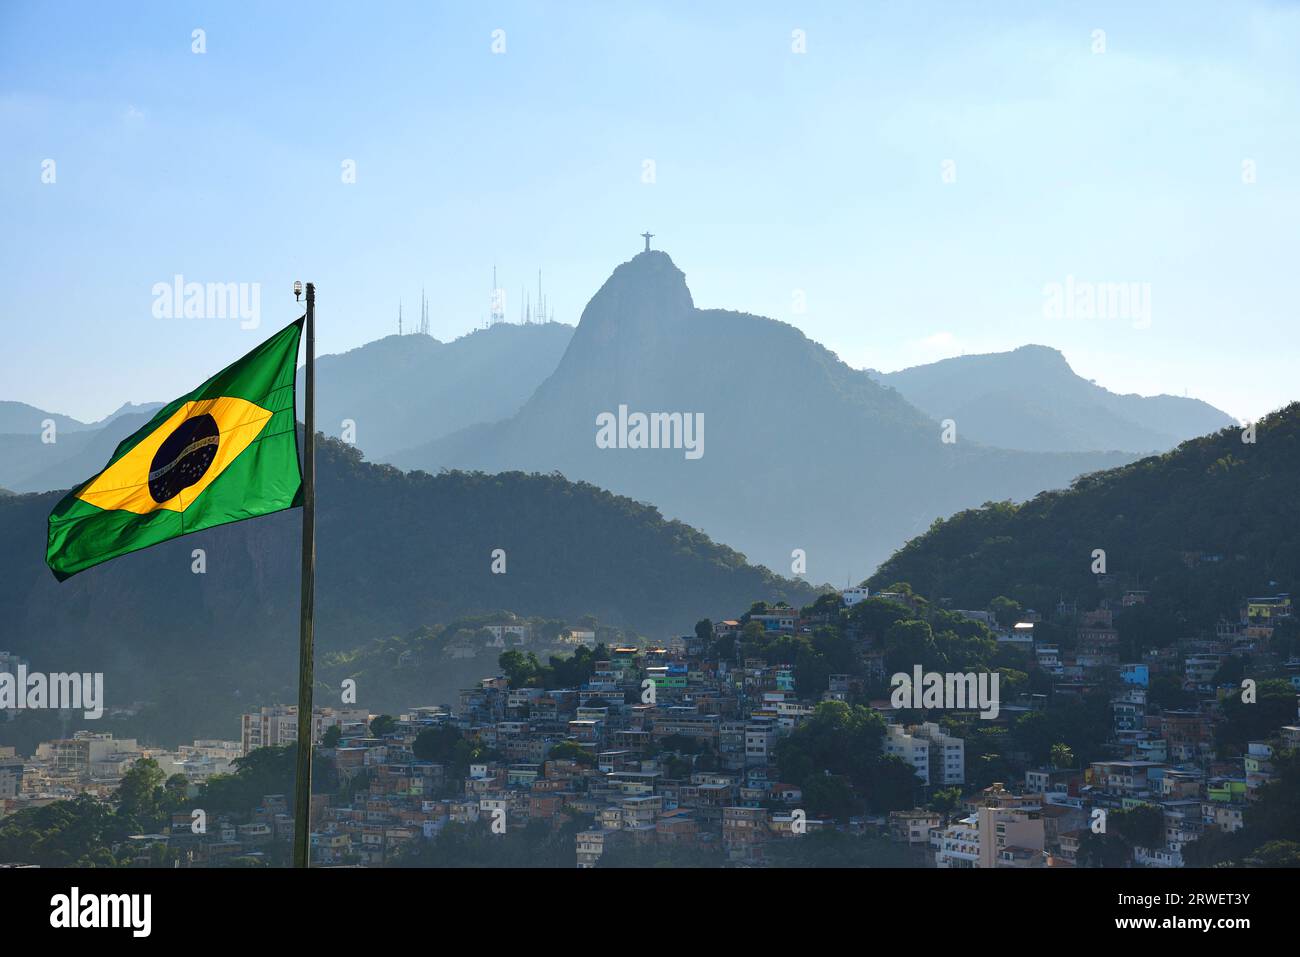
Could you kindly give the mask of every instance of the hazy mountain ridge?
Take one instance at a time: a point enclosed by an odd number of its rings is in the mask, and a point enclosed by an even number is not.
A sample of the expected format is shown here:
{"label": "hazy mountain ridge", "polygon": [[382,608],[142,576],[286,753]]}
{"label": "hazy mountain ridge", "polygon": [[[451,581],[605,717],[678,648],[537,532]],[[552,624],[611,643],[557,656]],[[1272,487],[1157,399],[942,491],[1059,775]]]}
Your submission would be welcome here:
{"label": "hazy mountain ridge", "polygon": [[44,427],[43,423],[47,420],[53,421],[59,430],[70,431],[78,431],[94,427],[70,416],[46,411],[22,402],[7,400],[0,400],[0,434],[40,433]]}
{"label": "hazy mountain ridge", "polygon": [[[355,424],[355,444],[373,461],[384,461],[400,449],[427,442],[473,424],[501,419],[513,414],[557,365],[574,329],[558,322],[517,325],[502,323],[444,343],[424,334],[392,335],[341,354],[319,356],[316,365],[316,420],[318,431],[340,438],[345,419]],[[302,393],[304,371],[298,370],[298,389]]]}
{"label": "hazy mountain ridge", "polygon": [[[527,325],[502,324],[466,334],[446,344],[422,333],[385,337],[347,352],[317,357],[316,422],[319,431],[340,438],[346,419],[352,423],[356,443],[372,460],[381,461],[398,449],[434,439],[475,423],[502,419],[516,411],[540,382],[555,369],[574,328],[560,323],[536,323]],[[102,468],[119,442],[147,422],[162,403],[126,404],[96,423],[87,423],[17,402],[0,402],[0,485],[22,492],[65,488],[91,477]],[[55,422],[54,442],[43,442],[43,422]],[[298,370],[298,395],[302,395],[304,371]]]}
{"label": "hazy mountain ridge", "polygon": [[1167,450],[1185,440],[1236,424],[1230,416],[1201,400],[1167,395],[1148,396],[1115,393],[1077,375],[1059,351],[1042,345],[1026,345],[1009,352],[960,356],[891,373],[868,371],[876,380],[899,391],[909,401],[937,420],[954,419],[959,433],[991,446],[1032,451],[1089,451],[1112,450],[1141,453]]}
{"label": "hazy mountain ridge", "polygon": [[102,428],[124,415],[153,412],[163,403],[125,403],[108,416],[93,422],[84,422],[63,414],[49,412],[22,402],[0,399],[0,435],[33,433],[38,435],[44,430],[46,420],[52,421],[59,432],[89,431]]}
{"label": "hazy mountain ridge", "polygon": [[56,427],[52,442],[43,441],[42,429],[16,434],[0,434],[0,484],[20,493],[70,487],[91,477],[101,470],[121,441],[148,422],[159,405],[130,406],[144,411],[119,411],[103,421],[103,425],[68,430]]}
{"label": "hazy mountain ridge", "polygon": [[[804,549],[813,581],[856,579],[936,518],[989,499],[1030,496],[1045,488],[1062,486],[1081,473],[1130,460],[1126,454],[1033,454],[980,447],[964,436],[955,446],[941,443],[939,425],[896,391],[849,367],[790,324],[738,312],[695,308],[683,274],[665,253],[650,250],[619,266],[591,299],[554,374],[541,385],[515,416],[498,424],[474,427],[391,457],[401,468],[557,471],[657,505],[665,512],[740,548],[772,567],[789,568],[794,550]],[[705,455],[690,461],[678,450],[598,449],[595,440],[597,414],[616,413],[621,404],[630,411],[704,413]]]}

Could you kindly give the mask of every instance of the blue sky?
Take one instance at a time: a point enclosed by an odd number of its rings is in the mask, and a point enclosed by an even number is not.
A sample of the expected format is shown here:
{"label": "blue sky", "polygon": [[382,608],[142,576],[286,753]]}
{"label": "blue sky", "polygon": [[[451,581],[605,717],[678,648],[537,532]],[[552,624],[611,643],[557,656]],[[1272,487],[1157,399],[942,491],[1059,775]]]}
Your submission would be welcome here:
{"label": "blue sky", "polygon": [[[742,309],[792,322],[855,366],[894,369],[964,352],[998,351],[1032,341],[1061,348],[1078,372],[1116,391],[1191,393],[1247,419],[1296,399],[1296,226],[1300,216],[1300,7],[1293,3],[936,3],[891,1],[864,3],[121,4],[5,3],[0,9],[0,248],[1,396],[92,419],[126,402],[177,396],[298,314],[289,288],[295,278],[319,284],[319,351],[338,352],[395,331],[398,297],[414,317],[422,284],[432,300],[432,333],[454,339],[485,320],[494,263],[514,319],[521,285],[533,289],[539,267],[558,320],[572,323],[612,268],[638,251],[647,227],[685,272],[698,305]],[[152,287],[179,274],[191,281],[261,283],[261,329],[242,329],[235,320],[154,318]],[[1044,286],[1066,280],[1150,283],[1151,321],[1044,317]],[[193,29],[206,30],[206,53],[191,53]],[[807,53],[791,52],[794,29],[805,30]],[[356,161],[356,183],[342,183],[341,163]],[[56,183],[40,181],[45,159],[56,161]],[[505,30],[505,53],[491,52],[495,29]],[[642,183],[644,160],[655,161],[655,183]],[[1093,53],[1094,30],[1105,31],[1105,53]],[[943,182],[944,161],[955,162],[956,182]]]}

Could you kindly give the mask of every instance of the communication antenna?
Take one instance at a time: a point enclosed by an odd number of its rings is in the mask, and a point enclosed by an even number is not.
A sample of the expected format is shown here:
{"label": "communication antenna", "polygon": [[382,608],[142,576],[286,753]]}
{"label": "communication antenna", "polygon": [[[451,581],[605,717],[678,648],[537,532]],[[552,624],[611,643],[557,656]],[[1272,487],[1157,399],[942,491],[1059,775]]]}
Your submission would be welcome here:
{"label": "communication antenna", "polygon": [[505,321],[503,297],[498,283],[496,265],[493,269],[493,282],[490,297],[490,312],[489,325],[494,325]]}

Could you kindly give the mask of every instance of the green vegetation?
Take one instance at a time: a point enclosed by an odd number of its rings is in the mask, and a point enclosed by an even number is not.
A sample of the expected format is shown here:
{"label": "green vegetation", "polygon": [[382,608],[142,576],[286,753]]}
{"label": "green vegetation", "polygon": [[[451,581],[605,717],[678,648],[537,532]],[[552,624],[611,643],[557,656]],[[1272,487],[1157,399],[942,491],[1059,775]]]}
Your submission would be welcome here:
{"label": "green vegetation", "polygon": [[534,652],[523,653],[517,650],[509,650],[499,656],[498,665],[507,677],[511,688],[532,687],[546,689],[575,688],[586,682],[594,671],[596,660],[608,659],[608,650],[604,644],[597,646],[594,650],[581,646],[570,656],[550,656],[547,664],[542,666]]}
{"label": "green vegetation", "polygon": [[1116,868],[1130,866],[1135,848],[1161,848],[1165,845],[1163,809],[1153,805],[1143,805],[1125,810],[1113,810],[1108,813],[1106,832],[1098,835],[1089,829],[1080,838],[1078,857],[1083,866]]}
{"label": "green vegetation", "polygon": [[471,764],[487,761],[494,756],[494,752],[484,746],[472,743],[457,729],[451,725],[424,729],[416,737],[412,745],[412,752],[418,760],[434,762],[445,766],[445,780],[448,794],[453,793],[459,780],[467,775]]}
{"label": "green vegetation", "polygon": [[596,762],[596,755],[590,750],[573,741],[561,741],[553,745],[547,756],[549,760],[572,760],[581,765],[594,766]]}
{"label": "green vegetation", "polygon": [[[1142,645],[1159,647],[1224,615],[1235,616],[1240,598],[1264,590],[1293,591],[1300,580],[1300,499],[1295,494],[1295,476],[1300,473],[1300,404],[1293,404],[1258,421],[1253,444],[1243,442],[1241,429],[1231,428],[1184,443],[1171,452],[1077,479],[1067,491],[1043,492],[1022,505],[994,502],[938,521],[885,562],[867,584],[878,588],[901,579],[928,595],[949,598],[956,607],[983,608],[1000,596],[1046,612],[1062,598],[1089,608],[1126,585],[1150,590],[1149,604],[1126,611],[1117,625],[1133,650],[1139,633],[1149,631]],[[1105,549],[1109,579],[1102,582],[1092,570],[1094,549]]]}
{"label": "green vegetation", "polygon": [[833,811],[842,813],[851,802],[848,792],[838,785],[822,785],[820,779],[829,777],[834,781],[842,781],[864,793],[872,786],[874,774],[881,768],[885,722],[879,714],[863,706],[832,701],[819,704],[811,718],[799,725],[790,735],[779,742],[777,749],[777,762],[782,779],[805,788],[805,796],[814,815],[833,809],[815,804],[835,804]]}
{"label": "green vegetation", "polygon": [[1233,755],[1243,754],[1251,740],[1263,740],[1276,734],[1281,726],[1296,723],[1296,691],[1286,679],[1272,679],[1259,682],[1256,691],[1256,701],[1250,704],[1243,703],[1241,694],[1231,694],[1224,697],[1222,704],[1224,720],[1217,728],[1217,743],[1220,754]]}
{"label": "green vegetation", "polygon": [[43,807],[26,809],[0,821],[0,860],[38,865],[42,867],[112,867],[120,865],[112,848],[133,832],[133,828],[108,805],[85,794],[68,801],[56,802]]}
{"label": "green vegetation", "polygon": [[[212,825],[220,815],[245,824],[266,794],[292,794],[295,777],[295,747],[258,749],[235,762],[235,774],[215,775],[193,790],[181,774],[167,778],[154,759],[140,759],[125,773],[111,801],[104,803],[86,795],[40,807],[25,809],[0,821],[0,861],[36,864],[45,867],[111,867],[128,865],[137,855],[128,840],[132,835],[161,833],[170,828],[173,814],[188,815],[193,809],[202,807]],[[339,784],[332,761],[317,754],[312,784],[314,793],[333,793]],[[151,866],[170,866],[177,854],[160,843],[149,849]],[[272,862],[288,863],[288,847],[284,841],[266,846]]]}

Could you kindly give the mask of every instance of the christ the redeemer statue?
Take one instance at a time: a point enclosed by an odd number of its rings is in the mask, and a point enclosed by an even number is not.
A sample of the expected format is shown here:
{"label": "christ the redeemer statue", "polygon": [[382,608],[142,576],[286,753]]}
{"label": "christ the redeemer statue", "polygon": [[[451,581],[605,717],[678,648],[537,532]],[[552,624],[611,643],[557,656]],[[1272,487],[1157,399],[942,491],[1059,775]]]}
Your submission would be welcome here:
{"label": "christ the redeemer statue", "polygon": [[645,251],[650,251],[650,240],[654,234],[647,232],[640,234],[645,240]]}

